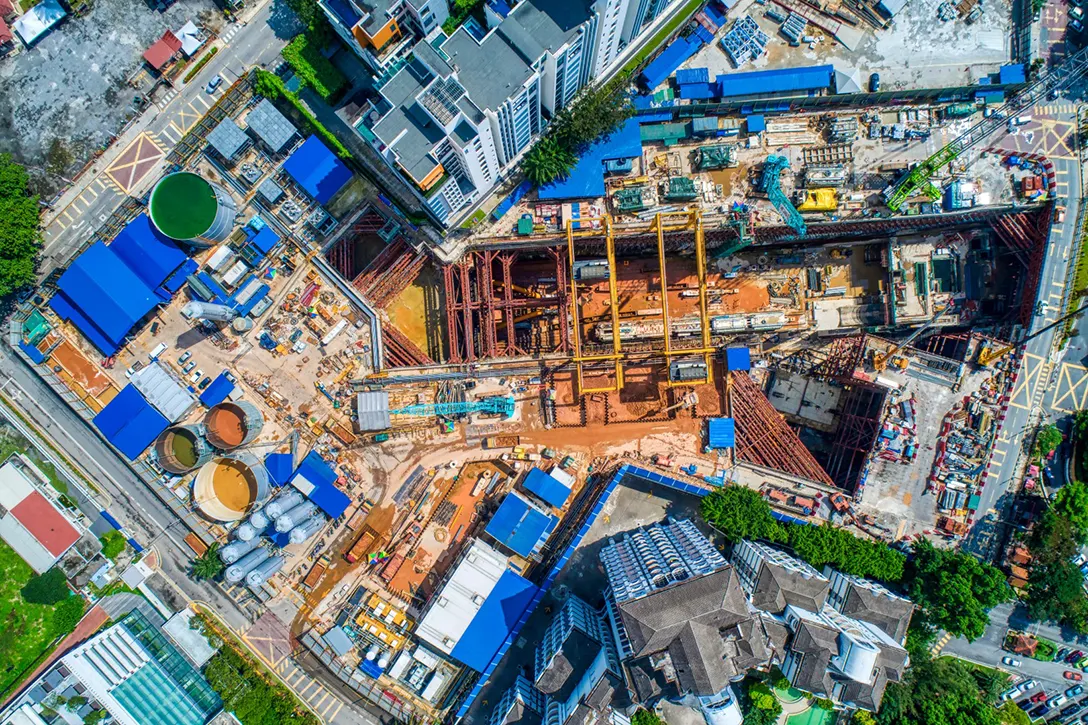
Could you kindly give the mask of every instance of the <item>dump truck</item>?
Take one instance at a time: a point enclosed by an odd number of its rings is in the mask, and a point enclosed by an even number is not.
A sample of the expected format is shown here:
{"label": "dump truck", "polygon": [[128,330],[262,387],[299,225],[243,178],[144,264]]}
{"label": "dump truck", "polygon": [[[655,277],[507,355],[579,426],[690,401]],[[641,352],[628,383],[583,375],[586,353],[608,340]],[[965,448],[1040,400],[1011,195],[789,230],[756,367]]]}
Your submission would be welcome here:
{"label": "dump truck", "polygon": [[516,446],[520,443],[520,437],[516,435],[502,435],[498,436],[490,436],[483,439],[482,446],[485,449],[512,448]]}
{"label": "dump truck", "polygon": [[353,563],[366,556],[373,544],[375,539],[373,532],[368,531],[363,533],[349,551],[345,554],[345,558],[348,562]]}
{"label": "dump truck", "polygon": [[323,557],[315,563],[303,581],[303,586],[308,592],[314,589],[327,569],[330,562],[326,557]]}

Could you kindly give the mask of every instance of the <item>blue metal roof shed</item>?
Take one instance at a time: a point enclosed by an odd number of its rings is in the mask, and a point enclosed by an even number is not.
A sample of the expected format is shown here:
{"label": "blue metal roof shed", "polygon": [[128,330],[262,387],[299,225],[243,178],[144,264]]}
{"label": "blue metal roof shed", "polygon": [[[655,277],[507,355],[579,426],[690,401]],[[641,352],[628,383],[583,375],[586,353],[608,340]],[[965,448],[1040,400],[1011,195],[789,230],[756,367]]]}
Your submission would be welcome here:
{"label": "blue metal roof shed", "polygon": [[830,87],[835,70],[831,64],[817,66],[736,73],[717,75],[716,80],[720,86],[719,95],[723,98],[765,95],[779,93],[806,91],[810,92]]}
{"label": "blue metal roof shed", "polygon": [[1025,68],[1024,64],[1010,64],[999,67],[999,84],[1017,84],[1026,82],[1025,73]]}
{"label": "blue metal roof shed", "polygon": [[746,128],[748,133],[759,133],[766,130],[766,125],[765,116],[758,114],[754,114],[746,117]]}
{"label": "blue metal roof shed", "polygon": [[311,136],[283,163],[283,169],[311,196],[320,204],[325,204],[335,196],[351,178],[352,172],[315,136]]}
{"label": "blue metal roof shed", "polygon": [[558,523],[558,519],[537,509],[515,492],[507,495],[484,531],[498,542],[523,557],[529,557],[543,542]]}
{"label": "blue metal roof shed", "polygon": [[102,242],[96,242],[72,262],[58,281],[59,293],[50,301],[50,305],[61,318],[72,322],[105,356],[114,354],[134,326],[163,300],[118,256]]}
{"label": "blue metal roof shed", "polygon": [[662,83],[702,47],[703,43],[696,37],[692,36],[688,38],[678,38],[668,46],[652,61],[646,66],[638,78],[643,86],[651,91]]}
{"label": "blue metal roof shed", "polygon": [[227,377],[225,370],[212,381],[206,389],[201,394],[199,398],[200,402],[207,407],[212,407],[224,401],[230,394],[234,390],[235,386]]}
{"label": "blue metal roof shed", "polygon": [[547,184],[539,189],[538,196],[539,200],[582,199],[595,198],[605,195],[604,172],[604,161],[641,157],[642,149],[638,120],[632,118],[611,134],[596,141],[584,152],[567,178]]}
{"label": "blue metal roof shed", "polygon": [[503,573],[450,653],[452,657],[478,672],[482,672],[486,669],[512,632],[538,591],[537,587],[513,571],[508,570]]}
{"label": "blue metal roof shed", "polygon": [[151,223],[146,214],[140,214],[126,225],[109,245],[109,249],[116,255],[149,287],[153,289],[163,284],[188,258],[173,240],[160,233]]}
{"label": "blue metal roof shed", "polygon": [[311,451],[306,456],[290,481],[291,485],[300,491],[316,504],[325,514],[334,519],[342,515],[350,504],[350,497],[335,486],[337,475],[334,469],[316,451]]}
{"label": "blue metal roof shed", "polygon": [[750,369],[750,350],[746,347],[731,347],[726,349],[726,369],[730,371],[746,371]]}
{"label": "blue metal roof shed", "polygon": [[710,83],[709,70],[705,67],[696,68],[680,69],[676,71],[675,76],[677,84],[682,85],[696,83]]}
{"label": "blue metal roof shed", "polygon": [[264,459],[264,464],[266,469],[273,484],[277,486],[281,486],[287,483],[290,479],[294,471],[293,458],[290,453],[268,453]]}
{"label": "blue metal roof shed", "polygon": [[713,449],[722,449],[733,448],[735,445],[735,423],[733,418],[714,418],[709,420],[708,427],[708,439],[709,447]]}
{"label": "blue metal roof shed", "polygon": [[533,468],[528,473],[522,484],[526,490],[555,508],[562,508],[571,494],[571,489],[555,478],[538,468]]}
{"label": "blue metal roof shed", "polygon": [[109,442],[130,460],[135,460],[169,426],[169,421],[150,404],[133,385],[129,384],[116,396],[93,418],[92,422]]}

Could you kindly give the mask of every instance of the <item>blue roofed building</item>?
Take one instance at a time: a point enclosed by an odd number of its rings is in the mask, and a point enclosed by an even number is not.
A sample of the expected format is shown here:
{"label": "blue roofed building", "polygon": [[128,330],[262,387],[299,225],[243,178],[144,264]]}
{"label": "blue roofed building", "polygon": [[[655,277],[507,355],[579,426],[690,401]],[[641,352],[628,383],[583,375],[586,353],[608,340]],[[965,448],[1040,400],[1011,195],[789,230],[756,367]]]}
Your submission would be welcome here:
{"label": "blue roofed building", "polygon": [[547,504],[559,509],[563,508],[571,493],[571,487],[552,475],[534,467],[528,472],[521,486],[528,492]]}
{"label": "blue roofed building", "polygon": [[289,453],[268,453],[264,459],[264,465],[269,475],[271,482],[277,486],[282,486],[289,481],[294,471],[293,456]]}
{"label": "blue roofed building", "polygon": [[522,624],[522,617],[539,590],[535,585],[508,568],[508,558],[481,540],[474,540],[465,550],[460,560],[450,569],[446,579],[431,598],[414,634],[424,642],[474,670],[483,673],[500,660]]}
{"label": "blue roofed building", "polygon": [[733,418],[711,418],[708,423],[708,444],[710,448],[718,450],[733,448],[735,445],[735,422]]}
{"label": "blue roofed building", "polygon": [[200,402],[205,406],[210,408],[224,401],[235,390],[235,385],[228,379],[226,371],[217,376],[200,395]]}
{"label": "blue roofed building", "polygon": [[318,137],[310,135],[291,155],[283,164],[284,171],[308,194],[320,204],[325,205],[351,180],[352,173]]}
{"label": "blue roofed building", "polygon": [[118,393],[92,420],[93,424],[109,442],[131,461],[137,459],[169,425],[167,418],[148,402],[133,384],[129,384]]}
{"label": "blue roofed building", "polygon": [[521,557],[528,558],[537,552],[558,523],[558,518],[541,510],[516,492],[508,494],[484,530],[498,543]]}
{"label": "blue roofed building", "polygon": [[187,256],[175,241],[165,236],[155,228],[146,214],[140,214],[122,229],[108,247],[150,288],[158,288],[187,260]]}
{"label": "blue roofed building", "polygon": [[755,99],[816,96],[830,89],[834,73],[834,67],[828,64],[816,66],[724,74],[715,77],[719,87],[718,96],[727,100],[747,98]]}
{"label": "blue roofed building", "polygon": [[310,451],[299,466],[290,480],[291,485],[313,501],[323,513],[334,519],[344,514],[350,504],[350,497],[335,485],[338,476],[332,466],[315,451]]}

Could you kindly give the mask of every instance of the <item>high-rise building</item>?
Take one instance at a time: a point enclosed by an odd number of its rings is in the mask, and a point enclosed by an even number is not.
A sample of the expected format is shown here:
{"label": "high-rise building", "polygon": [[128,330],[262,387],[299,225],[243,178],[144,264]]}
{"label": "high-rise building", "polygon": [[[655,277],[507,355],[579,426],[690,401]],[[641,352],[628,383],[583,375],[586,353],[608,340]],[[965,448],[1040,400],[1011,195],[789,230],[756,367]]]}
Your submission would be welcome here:
{"label": "high-rise building", "polygon": [[810,565],[764,543],[744,540],[734,547],[732,562],[740,578],[741,585],[753,605],[760,610],[780,615],[789,604],[811,611],[819,611],[826,602],[830,580]]}
{"label": "high-rise building", "polygon": [[333,28],[349,48],[355,52],[378,78],[388,77],[403,65],[415,42],[440,27],[449,16],[447,0],[318,0]]}

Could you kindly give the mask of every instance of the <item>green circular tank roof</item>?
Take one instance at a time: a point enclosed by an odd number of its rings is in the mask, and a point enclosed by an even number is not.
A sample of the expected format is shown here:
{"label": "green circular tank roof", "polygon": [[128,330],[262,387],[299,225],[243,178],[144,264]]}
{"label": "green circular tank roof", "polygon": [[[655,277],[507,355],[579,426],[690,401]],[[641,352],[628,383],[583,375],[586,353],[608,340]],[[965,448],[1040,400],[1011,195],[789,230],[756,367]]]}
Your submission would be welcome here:
{"label": "green circular tank roof", "polygon": [[193,239],[204,233],[211,227],[219,207],[212,187],[206,180],[193,173],[181,172],[166,176],[158,182],[151,195],[149,209],[152,222],[164,234],[172,239],[183,240]]}

